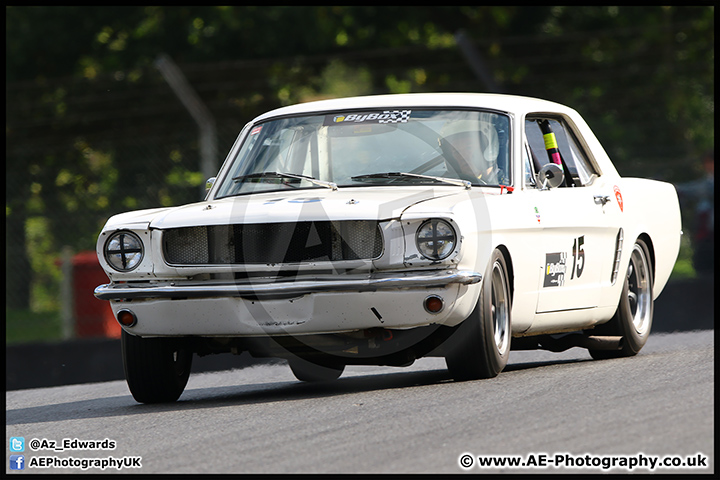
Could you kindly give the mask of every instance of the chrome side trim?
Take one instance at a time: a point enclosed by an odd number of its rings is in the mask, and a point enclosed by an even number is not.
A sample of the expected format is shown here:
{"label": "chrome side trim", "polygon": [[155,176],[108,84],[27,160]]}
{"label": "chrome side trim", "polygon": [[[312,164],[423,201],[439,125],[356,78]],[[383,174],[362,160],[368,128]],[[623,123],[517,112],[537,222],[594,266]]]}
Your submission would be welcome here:
{"label": "chrome side trim", "polygon": [[113,283],[97,286],[93,295],[102,300],[138,299],[237,297],[250,297],[254,298],[277,295],[301,295],[322,292],[364,292],[385,289],[420,288],[443,287],[452,284],[468,285],[477,283],[482,280],[481,274],[475,272],[451,270],[416,272],[404,274],[396,272],[380,274],[320,276],[295,278],[288,280],[264,279],[238,280],[233,283],[213,283],[209,282],[186,284],[171,282],[141,285],[124,283],[120,284]]}
{"label": "chrome side trim", "polygon": [[618,276],[620,265],[621,256],[623,247],[624,237],[623,229],[620,228],[617,235],[616,239],[615,254],[612,274],[611,275],[611,285],[614,285]]}

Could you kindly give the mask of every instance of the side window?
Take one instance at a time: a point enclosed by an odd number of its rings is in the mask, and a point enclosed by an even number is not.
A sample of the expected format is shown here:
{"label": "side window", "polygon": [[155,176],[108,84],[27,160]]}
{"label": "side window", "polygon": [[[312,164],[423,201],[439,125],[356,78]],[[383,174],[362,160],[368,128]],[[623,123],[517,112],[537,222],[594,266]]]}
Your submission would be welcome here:
{"label": "side window", "polygon": [[597,173],[577,141],[575,136],[565,122],[560,119],[548,117],[527,117],[525,124],[525,132],[532,156],[538,159],[541,166],[549,162],[561,163],[566,179],[564,186],[574,186],[578,187],[588,185]]}

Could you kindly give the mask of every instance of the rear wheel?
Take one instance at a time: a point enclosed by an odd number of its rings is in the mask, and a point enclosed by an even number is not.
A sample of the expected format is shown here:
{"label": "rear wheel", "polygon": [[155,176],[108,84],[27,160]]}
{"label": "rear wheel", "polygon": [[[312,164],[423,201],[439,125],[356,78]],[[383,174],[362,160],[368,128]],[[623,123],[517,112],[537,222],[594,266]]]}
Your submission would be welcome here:
{"label": "rear wheel", "polygon": [[129,334],[123,331],[121,338],[123,365],[128,386],[135,400],[141,403],[160,403],[176,401],[182,393],[187,383],[189,377],[193,353],[189,348],[187,339],[179,338],[143,338]]}
{"label": "rear wheel", "polygon": [[503,255],[499,250],[495,250],[488,269],[484,276],[479,300],[472,314],[461,324],[451,340],[451,350],[446,357],[446,363],[453,378],[457,380],[469,380],[495,377],[503,370],[508,361],[511,339],[511,304],[508,271]]}
{"label": "rear wheel", "polygon": [[593,329],[593,333],[604,335],[623,337],[621,350],[589,350],[590,355],[595,359],[602,359],[634,356],[640,351],[646,342],[651,329],[654,310],[653,291],[653,275],[650,260],[649,250],[643,240],[638,239],[633,248],[617,311],[610,321]]}

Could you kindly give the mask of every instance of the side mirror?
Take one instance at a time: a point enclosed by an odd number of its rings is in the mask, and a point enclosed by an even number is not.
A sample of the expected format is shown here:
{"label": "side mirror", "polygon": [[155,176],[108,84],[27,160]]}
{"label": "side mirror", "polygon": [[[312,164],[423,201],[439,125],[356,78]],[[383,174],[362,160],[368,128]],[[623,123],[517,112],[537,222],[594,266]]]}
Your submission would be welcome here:
{"label": "side mirror", "polygon": [[216,180],[216,177],[212,177],[208,179],[207,179],[205,187],[206,192],[208,192],[213,186]]}
{"label": "side mirror", "polygon": [[564,180],[564,175],[563,170],[559,165],[552,163],[548,163],[542,167],[538,173],[538,182],[543,190],[560,186]]}

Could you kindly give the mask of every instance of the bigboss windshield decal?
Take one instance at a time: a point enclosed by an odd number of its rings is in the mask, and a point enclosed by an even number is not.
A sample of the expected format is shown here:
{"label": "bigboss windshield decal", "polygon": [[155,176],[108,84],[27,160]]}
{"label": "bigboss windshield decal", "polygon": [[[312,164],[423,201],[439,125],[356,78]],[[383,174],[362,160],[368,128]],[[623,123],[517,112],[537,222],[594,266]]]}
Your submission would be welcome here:
{"label": "bigboss windshield decal", "polygon": [[385,110],[381,112],[367,112],[343,114],[326,115],[323,126],[329,126],[347,124],[384,124],[405,123],[409,121],[412,110]]}

